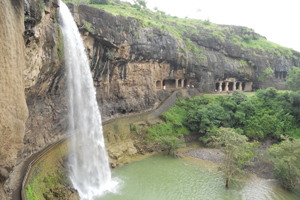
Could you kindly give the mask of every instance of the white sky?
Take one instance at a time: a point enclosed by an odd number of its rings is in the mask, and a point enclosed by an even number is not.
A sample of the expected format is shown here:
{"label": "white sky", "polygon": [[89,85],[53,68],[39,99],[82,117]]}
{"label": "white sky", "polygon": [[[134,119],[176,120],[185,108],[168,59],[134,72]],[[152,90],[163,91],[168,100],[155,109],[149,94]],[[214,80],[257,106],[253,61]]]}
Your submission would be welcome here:
{"label": "white sky", "polygon": [[[202,20],[209,19],[212,23],[232,25],[239,25],[254,29],[258,33],[266,37],[270,41],[295,50],[300,52],[300,0],[221,0],[146,0],[148,9],[152,9],[157,6],[159,10],[164,11],[172,16],[177,16],[181,18],[188,16],[189,18],[202,19]],[[133,0],[125,0],[132,3],[133,3]],[[202,11],[197,12],[198,8]]]}

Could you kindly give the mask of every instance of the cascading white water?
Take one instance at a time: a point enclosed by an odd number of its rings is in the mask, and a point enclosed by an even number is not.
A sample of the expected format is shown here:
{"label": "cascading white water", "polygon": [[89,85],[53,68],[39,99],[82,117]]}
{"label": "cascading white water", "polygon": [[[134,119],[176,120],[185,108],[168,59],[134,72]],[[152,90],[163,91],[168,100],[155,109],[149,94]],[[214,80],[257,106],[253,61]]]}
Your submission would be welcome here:
{"label": "cascading white water", "polygon": [[111,172],[109,166],[107,154],[105,149],[100,112],[96,100],[96,94],[91,73],[82,39],[75,22],[67,6],[61,1],[60,4],[60,24],[63,36],[64,52],[65,66],[66,64],[69,95],[69,132],[75,135],[72,138],[72,144],[73,152],[69,158],[70,174],[70,178],[74,186],[78,191],[82,199],[92,199],[96,196],[101,196],[104,192],[113,190],[117,186],[117,181],[111,180]]}

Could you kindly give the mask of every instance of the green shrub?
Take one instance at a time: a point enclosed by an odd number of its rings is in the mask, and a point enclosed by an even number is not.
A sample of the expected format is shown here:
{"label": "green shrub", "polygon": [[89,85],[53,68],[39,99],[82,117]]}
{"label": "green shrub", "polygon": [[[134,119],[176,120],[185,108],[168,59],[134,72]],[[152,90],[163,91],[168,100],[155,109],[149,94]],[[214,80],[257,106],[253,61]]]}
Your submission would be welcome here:
{"label": "green shrub", "polygon": [[41,14],[45,11],[45,3],[39,3],[39,5],[38,3]]}
{"label": "green shrub", "polygon": [[90,3],[93,4],[101,4],[106,5],[110,4],[110,0],[90,0]]}
{"label": "green shrub", "polygon": [[231,98],[237,105],[241,104],[243,102],[248,100],[247,96],[244,94],[244,92],[237,90],[233,92]]}
{"label": "green shrub", "polygon": [[244,42],[245,40],[248,44],[252,39],[252,35],[250,34],[246,34],[242,35]]}
{"label": "green shrub", "polygon": [[279,144],[275,144],[271,146],[268,150],[268,154],[270,159],[274,164],[274,174],[275,176],[280,182],[283,187],[291,191],[300,191],[300,151],[299,153],[300,145],[300,139],[291,139],[285,136],[285,140]]}
{"label": "green shrub", "polygon": [[137,125],[136,125],[132,123],[130,125],[130,131],[132,131],[137,132],[138,130],[138,129]]}
{"label": "green shrub", "polygon": [[207,20],[204,20],[203,24],[206,25],[210,25],[211,23],[209,19],[205,19]]}
{"label": "green shrub", "polygon": [[92,32],[95,30],[92,28],[92,24],[84,20],[82,20],[82,22],[87,30],[87,31]]}

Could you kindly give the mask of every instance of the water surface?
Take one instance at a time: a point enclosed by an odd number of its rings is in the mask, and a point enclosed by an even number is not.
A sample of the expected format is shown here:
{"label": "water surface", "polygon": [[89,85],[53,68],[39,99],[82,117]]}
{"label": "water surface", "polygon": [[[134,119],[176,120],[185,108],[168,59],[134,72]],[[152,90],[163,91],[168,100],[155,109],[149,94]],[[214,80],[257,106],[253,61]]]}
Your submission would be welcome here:
{"label": "water surface", "polygon": [[227,190],[224,185],[224,181],[221,174],[216,169],[216,165],[210,162],[200,161],[196,161],[188,158],[178,159],[171,157],[156,155],[127,165],[114,171],[112,176],[121,179],[123,183],[115,194],[110,193],[96,200],[194,200],[251,200],[295,200],[300,198],[300,197],[286,191],[277,186],[276,181],[272,180],[259,179],[254,177],[249,179],[246,184],[231,188]]}

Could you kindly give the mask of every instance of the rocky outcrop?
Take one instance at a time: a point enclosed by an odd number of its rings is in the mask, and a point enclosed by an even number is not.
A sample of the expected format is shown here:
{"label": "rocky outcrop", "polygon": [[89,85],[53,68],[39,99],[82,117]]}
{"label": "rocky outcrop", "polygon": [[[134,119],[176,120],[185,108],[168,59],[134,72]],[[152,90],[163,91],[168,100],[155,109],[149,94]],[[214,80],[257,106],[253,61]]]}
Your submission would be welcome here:
{"label": "rocky outcrop", "polygon": [[72,188],[60,187],[61,188],[56,188],[50,189],[50,191],[46,193],[45,194],[46,199],[61,200],[80,200],[79,194],[78,191]]}
{"label": "rocky outcrop", "polygon": [[24,20],[22,0],[1,0],[0,5],[0,72],[0,139],[1,143],[0,148],[0,199],[7,199],[7,187],[3,185],[7,180],[15,165],[17,160],[17,153],[23,146],[23,138],[25,131],[25,122],[28,116],[28,112],[25,100],[24,87],[24,78],[23,74],[25,57],[24,54],[24,42],[22,36],[24,29],[23,20]]}
{"label": "rocky outcrop", "polygon": [[[293,52],[294,57],[282,56],[275,53],[257,49],[245,48],[217,37],[212,37],[210,30],[198,27],[198,34],[186,32],[184,36],[190,39],[198,50],[197,54],[188,49],[183,39],[176,37],[167,31],[149,27],[142,27],[139,20],[129,17],[115,16],[107,12],[84,5],[75,5],[68,3],[69,7],[81,32],[92,71],[97,98],[103,119],[105,120],[147,111],[158,107],[162,101],[169,97],[175,88],[179,89],[188,85],[193,85],[201,92],[209,92],[214,91],[216,82],[226,80],[249,81],[253,82],[253,89],[275,86],[279,89],[283,88],[284,80],[284,73],[293,66],[300,67],[299,52]],[[67,127],[67,106],[66,73],[63,60],[62,36],[59,29],[59,18],[57,14],[59,0],[24,0],[24,16],[19,9],[23,10],[22,1],[14,0],[3,0],[0,4],[5,17],[1,19],[1,37],[5,37],[1,42],[1,84],[5,86],[9,85],[11,90],[1,88],[4,94],[10,94],[3,98],[1,93],[1,119],[7,126],[1,126],[1,131],[8,127],[20,127],[15,131],[10,131],[18,133],[18,139],[13,138],[13,134],[9,134],[12,138],[6,140],[8,131],[0,135],[2,141],[9,141],[10,146],[1,146],[0,183],[4,182],[7,178],[14,165],[15,160],[14,156],[7,157],[9,151],[14,155],[22,146],[20,140],[23,136],[22,124],[27,117],[23,89],[25,84],[26,92],[26,100],[29,111],[29,117],[26,123],[26,133],[23,141],[24,147],[18,152],[18,160],[19,166],[31,155],[63,137],[66,133]],[[118,159],[124,154],[135,154],[134,144],[129,142],[119,147],[117,139],[111,147],[110,156]],[[245,34],[262,37],[248,28],[245,33],[245,27],[227,26],[229,31],[223,34],[235,34],[241,36]],[[267,67],[271,67],[274,71],[273,78],[266,82],[258,81]],[[16,171],[7,182],[7,191],[13,191],[16,179],[22,180]],[[20,33],[24,30],[23,21],[26,29],[23,34],[24,40],[20,41]],[[17,26],[8,26],[9,22],[15,22]],[[12,63],[7,67],[2,67],[2,63]],[[22,49],[25,41],[25,57]],[[21,78],[24,71],[25,81]],[[12,74],[19,75],[14,78]],[[167,88],[163,89],[164,84]]]}
{"label": "rocky outcrop", "polygon": [[[6,182],[6,189],[9,196],[15,195],[14,192],[19,190],[23,178],[22,173],[23,165],[27,158],[34,153],[39,151],[52,143],[57,141],[65,135],[67,123],[65,123],[67,110],[66,106],[65,72],[63,63],[63,59],[61,55],[62,45],[59,45],[62,40],[59,28],[56,22],[57,18],[56,11],[58,0],[49,1],[37,0],[25,0],[23,13],[23,1],[21,1],[21,8],[18,12],[26,15],[21,14],[19,37],[21,41],[21,45],[13,44],[8,40],[9,48],[15,47],[19,49],[14,52],[22,51],[23,55],[18,55],[19,63],[15,63],[13,67],[8,68],[13,71],[18,66],[22,66],[18,75],[20,76],[24,74],[25,78],[19,77],[19,86],[23,89],[10,87],[16,92],[15,97],[18,98],[24,97],[24,106],[25,104],[25,92],[26,94],[26,102],[28,106],[29,116],[26,122],[26,130],[18,140],[10,139],[9,143],[12,147],[13,141],[18,141],[20,145],[15,154],[18,152],[17,166]],[[12,199],[19,199],[21,195],[17,194]],[[17,113],[23,113],[20,108]],[[10,99],[10,105],[12,105],[12,99]],[[11,82],[7,84],[13,85]],[[1,40],[6,42],[6,39]]]}
{"label": "rocky outcrop", "polygon": [[26,133],[24,139],[25,146],[19,154],[19,158],[23,159],[51,143],[56,141],[63,136],[67,126],[66,119],[67,110],[66,105],[67,101],[65,96],[67,95],[65,73],[62,54],[62,37],[57,20],[57,1],[43,1],[27,0],[25,19],[25,25],[26,29],[24,33],[24,39],[26,43],[25,53],[26,53],[25,81],[26,93],[26,100],[29,110],[29,117],[26,123]]}
{"label": "rocky outcrop", "polygon": [[[300,67],[300,58],[298,52],[292,51],[293,55],[289,55],[281,56],[286,52],[273,52],[262,49],[247,48],[216,36],[212,34],[214,30],[210,30],[199,26],[197,34],[186,31],[184,36],[192,41],[194,46],[201,51],[196,53],[188,49],[184,41],[174,36],[167,31],[149,27],[142,28],[138,19],[120,16],[115,16],[102,10],[83,5],[76,6],[68,4],[73,14],[78,25],[84,36],[87,46],[87,51],[90,57],[92,69],[96,72],[94,76],[96,82],[105,87],[105,71],[102,67],[110,65],[111,71],[118,65],[119,79],[128,80],[132,70],[128,69],[133,63],[137,67],[142,64],[147,64],[153,71],[151,74],[153,80],[166,80],[183,79],[188,80],[194,84],[200,91],[214,91],[216,81],[220,81],[229,78],[234,78],[240,81],[249,81],[254,82],[254,89],[263,88],[272,85],[280,89],[284,86],[275,82],[285,82],[275,77],[275,71],[284,72],[292,68],[292,66]],[[220,26],[225,30],[221,33],[227,38],[231,35],[236,35],[241,38],[245,35],[250,35],[256,40],[264,37],[245,27],[217,25],[216,31]],[[273,79],[268,82],[257,81],[268,66],[274,70]],[[115,52],[112,61],[105,65],[106,55],[110,51]],[[97,73],[97,69],[102,70],[102,73]],[[110,80],[115,79],[111,75]],[[150,90],[153,90],[150,83]],[[96,62],[99,58],[101,62]],[[127,82],[125,87],[128,88]]]}

